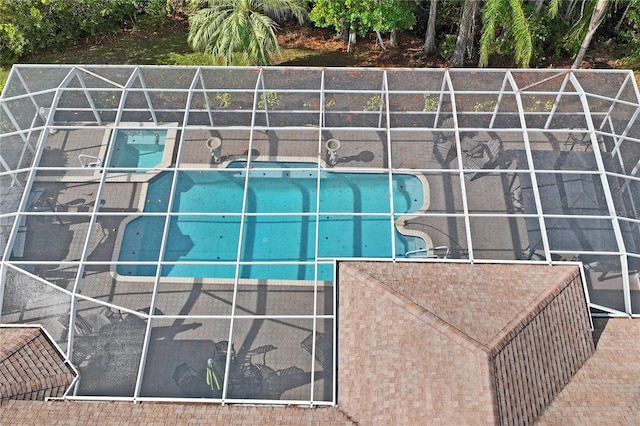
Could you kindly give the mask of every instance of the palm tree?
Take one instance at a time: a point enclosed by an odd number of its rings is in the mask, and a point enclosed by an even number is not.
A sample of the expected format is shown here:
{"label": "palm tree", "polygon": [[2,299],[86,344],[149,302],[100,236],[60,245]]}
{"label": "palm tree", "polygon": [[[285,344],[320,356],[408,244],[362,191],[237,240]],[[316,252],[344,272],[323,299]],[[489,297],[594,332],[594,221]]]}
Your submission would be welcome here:
{"label": "palm tree", "polygon": [[474,41],[475,43],[475,29],[477,16],[480,4],[480,0],[465,0],[463,8],[462,14],[458,28],[458,32],[455,49],[449,61],[449,65],[452,67],[462,67],[464,64],[464,60],[465,56],[472,56]]}
{"label": "palm tree", "polygon": [[588,30],[584,38],[579,51],[571,68],[579,68],[582,60],[589,46],[593,36],[604,19],[608,4],[608,0],[598,0],[593,10],[590,20]]}
{"label": "palm tree", "polygon": [[270,65],[281,52],[274,32],[279,28],[274,19],[280,19],[290,16],[295,17],[301,24],[304,20],[305,13],[304,0],[191,0],[190,4],[195,9],[199,9],[191,16],[188,40],[194,50],[208,53],[220,59],[224,65]]}
{"label": "palm tree", "polygon": [[436,33],[436,16],[437,0],[431,0],[429,10],[428,23],[425,38],[424,48],[424,53],[428,55],[436,51],[435,37]]}
{"label": "palm tree", "polygon": [[480,41],[480,57],[479,66],[486,66],[488,63],[488,58],[492,49],[492,45],[496,38],[496,32],[501,25],[514,40],[514,57],[518,65],[522,67],[528,66],[533,52],[533,45],[531,33],[529,26],[528,20],[524,13],[521,0],[487,0],[482,15],[483,26],[482,35]]}

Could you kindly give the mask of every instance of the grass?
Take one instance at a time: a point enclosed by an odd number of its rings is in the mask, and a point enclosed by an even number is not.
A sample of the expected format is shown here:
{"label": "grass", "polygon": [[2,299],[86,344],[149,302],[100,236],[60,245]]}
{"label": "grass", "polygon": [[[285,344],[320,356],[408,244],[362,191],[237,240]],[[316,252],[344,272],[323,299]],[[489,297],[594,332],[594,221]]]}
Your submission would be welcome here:
{"label": "grass", "polygon": [[[208,55],[192,51],[187,42],[188,28],[185,23],[171,23],[164,31],[157,33],[145,31],[125,31],[114,34],[103,35],[100,39],[87,40],[81,44],[59,52],[49,51],[21,59],[20,63],[63,64],[121,64],[178,65],[190,66],[199,65],[218,65],[214,59]],[[325,49],[313,44],[282,49],[282,57],[278,64],[293,66],[366,66],[369,53],[365,48],[354,54],[346,54],[334,48]],[[632,56],[621,60],[619,66],[636,70],[640,70],[640,60]],[[0,67],[0,92],[3,88],[9,74],[11,67]],[[294,46],[300,43],[290,43]]]}
{"label": "grass", "polygon": [[[215,61],[208,55],[192,51],[187,42],[187,28],[178,28],[162,33],[134,32],[126,32],[109,36],[104,40],[98,41],[88,40],[84,44],[70,48],[60,52],[49,51],[23,58],[19,63],[62,64],[135,64],[158,65],[216,65]],[[2,90],[10,71],[10,66],[4,67],[0,68],[0,90]]]}
{"label": "grass", "polygon": [[0,66],[0,93],[4,87],[10,71],[10,67],[6,67],[2,66],[1,68]]}
{"label": "grass", "polygon": [[45,52],[34,57],[24,59],[24,63],[80,64],[111,64],[190,65],[194,64],[211,65],[208,55],[192,52],[187,42],[187,29],[183,31],[173,31],[165,33],[153,34],[142,32],[124,33],[122,37],[113,37],[106,41],[98,44],[88,44],[78,47],[74,47],[62,52]]}
{"label": "grass", "polygon": [[[174,26],[164,32],[158,33],[152,33],[141,31],[129,31],[105,36],[103,40],[88,40],[81,44],[59,52],[51,51],[44,52],[21,59],[20,63],[61,64],[111,64],[178,65],[190,66],[197,65],[219,65],[211,56],[197,52],[193,52],[187,42],[188,30],[186,26]],[[282,64],[293,65],[324,65],[331,63],[331,59],[324,57],[325,52],[302,49],[283,49]],[[0,92],[3,88],[10,71],[11,66],[2,66],[0,70]]]}

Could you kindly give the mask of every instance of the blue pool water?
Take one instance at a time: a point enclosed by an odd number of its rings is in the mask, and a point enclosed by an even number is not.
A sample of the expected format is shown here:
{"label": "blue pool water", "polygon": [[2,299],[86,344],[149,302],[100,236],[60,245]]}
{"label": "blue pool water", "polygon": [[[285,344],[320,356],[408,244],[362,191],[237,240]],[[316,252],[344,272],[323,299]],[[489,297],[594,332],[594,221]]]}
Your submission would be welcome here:
{"label": "blue pool water", "polygon": [[[317,208],[317,170],[301,170],[315,165],[302,163],[254,163],[250,173],[246,213],[270,213],[270,216],[246,216],[242,238],[241,261],[311,262],[316,258],[315,239],[318,232],[318,258],[355,257],[385,258],[393,256],[391,242],[390,216],[374,216],[370,213],[390,213],[389,183],[387,174],[343,173],[321,170],[318,223],[314,214]],[[236,266],[220,262],[235,262],[238,255],[238,243],[240,239],[242,201],[246,172],[244,162],[236,162],[224,171],[198,172],[179,172],[176,193],[171,211],[179,213],[215,213],[211,216],[183,215],[173,216],[170,221],[164,261],[209,261],[208,265],[164,265],[161,276],[234,278]],[[164,217],[141,217],[133,220],[126,227],[119,256],[120,261],[158,261],[162,233]],[[243,265],[240,270],[240,278],[310,280],[314,278],[314,266],[302,264],[270,264],[266,265]],[[412,175],[393,175],[394,213],[403,214],[416,211],[423,205],[424,189],[420,180]],[[148,189],[145,212],[167,212],[169,192],[174,174],[167,172],[152,180]],[[424,247],[424,241],[416,237],[408,237],[395,232],[396,255],[402,255],[408,251]],[[155,275],[155,266],[120,265],[117,269],[121,275]],[[319,280],[333,280],[332,264],[319,265]],[[284,216],[280,213],[305,213],[312,215]],[[356,216],[348,213],[364,213]],[[276,168],[288,170],[270,170]]]}
{"label": "blue pool water", "polygon": [[167,132],[166,130],[145,130],[141,129],[131,130],[119,129],[116,136],[115,143],[109,167],[145,168],[152,168],[161,163],[163,156]]}

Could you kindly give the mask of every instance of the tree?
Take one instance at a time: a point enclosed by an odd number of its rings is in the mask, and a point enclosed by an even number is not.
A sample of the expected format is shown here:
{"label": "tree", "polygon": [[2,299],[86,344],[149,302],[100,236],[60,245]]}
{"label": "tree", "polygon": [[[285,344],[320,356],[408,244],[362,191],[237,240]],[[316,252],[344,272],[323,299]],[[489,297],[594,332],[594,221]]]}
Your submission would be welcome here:
{"label": "tree", "polygon": [[458,32],[456,44],[453,54],[449,62],[451,67],[460,67],[464,65],[464,60],[465,56],[472,56],[474,41],[475,43],[475,30],[480,1],[481,0],[465,0],[462,15],[458,29]]}
{"label": "tree", "polygon": [[434,53],[436,50],[435,38],[436,28],[436,14],[437,0],[430,0],[429,14],[427,28],[425,36],[424,52],[428,55]]}
{"label": "tree", "polygon": [[[557,15],[560,5],[560,0],[550,0],[547,9],[549,17],[553,18]],[[544,5],[545,0],[536,0],[536,6],[534,14],[539,15]]]}
{"label": "tree", "polygon": [[614,33],[620,32],[619,31],[629,12],[632,6],[634,6],[634,3],[637,3],[637,0],[629,0],[627,5],[620,19],[614,28]]}
{"label": "tree", "polygon": [[348,43],[347,51],[350,51],[351,44],[355,43],[356,27],[356,19],[359,14],[359,10],[362,6],[361,2],[349,0],[344,1],[328,0],[316,0],[309,14],[309,19],[318,26],[323,28],[333,26],[336,31],[341,34],[341,38]]}
{"label": "tree", "polygon": [[[351,44],[355,43],[355,37],[357,33],[362,36],[371,31],[376,32],[384,49],[384,44],[381,40],[380,32],[392,32],[396,30],[410,29],[416,21],[413,12],[416,2],[399,0],[316,0],[309,15],[310,19],[317,25],[321,27],[333,26],[339,33],[348,28],[349,32],[348,52]],[[394,43],[392,34],[392,45]]]}
{"label": "tree", "polygon": [[280,49],[275,33],[279,27],[274,19],[281,19],[291,16],[295,17],[301,24],[304,20],[306,11],[303,0],[191,0],[190,4],[197,10],[191,17],[188,41],[194,50],[208,53],[218,58],[226,65],[234,64],[239,65],[270,65],[280,53]]}
{"label": "tree", "polygon": [[528,67],[533,51],[533,46],[531,32],[529,28],[529,24],[522,7],[522,0],[487,0],[482,14],[483,30],[480,42],[480,55],[479,66],[483,67],[488,64],[488,57],[492,50],[492,45],[495,41],[498,30],[503,30],[508,36],[513,38],[514,54],[514,58],[519,66],[524,67]]}
{"label": "tree", "polygon": [[587,33],[584,38],[579,51],[571,68],[578,68],[584,57],[594,35],[604,18],[608,3],[608,0],[598,0],[592,12]]}
{"label": "tree", "polygon": [[[361,2],[368,6],[365,13],[361,15],[361,20],[366,31],[372,30],[379,34],[382,32],[390,32],[390,37],[389,44],[394,47],[397,47],[397,30],[402,30],[411,29],[415,23],[414,9],[416,5],[416,1],[396,0],[370,0]],[[381,41],[381,46],[384,50],[384,45]]]}

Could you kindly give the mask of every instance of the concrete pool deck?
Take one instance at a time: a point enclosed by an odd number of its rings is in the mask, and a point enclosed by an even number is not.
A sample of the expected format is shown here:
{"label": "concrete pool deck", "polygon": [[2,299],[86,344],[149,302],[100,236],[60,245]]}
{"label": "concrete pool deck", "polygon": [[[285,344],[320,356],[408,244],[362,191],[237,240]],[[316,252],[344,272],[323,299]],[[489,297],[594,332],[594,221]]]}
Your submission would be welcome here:
{"label": "concrete pool deck", "polygon": [[[27,273],[16,272],[24,281],[4,298],[11,303],[2,319],[7,322],[42,322],[62,347],[68,343],[69,331],[58,319],[71,308],[69,295],[52,293],[40,278],[64,290],[78,293],[76,311],[86,316],[98,313],[106,302],[134,312],[148,309],[154,297],[154,282],[141,282],[113,276],[111,270],[118,235],[128,217],[138,214],[145,202],[146,183],[134,181],[129,173],[108,173],[101,192],[95,170],[84,170],[77,165],[77,152],[99,153],[105,129],[62,129],[48,136],[40,167],[75,167],[62,171],[37,169],[33,189],[43,191],[26,216],[25,261],[13,257],[13,265]],[[327,135],[341,140],[341,152],[334,170],[385,169],[390,157],[401,173],[411,173],[416,169],[434,169],[421,174],[429,186],[428,208],[424,214],[402,219],[406,232],[422,232],[430,237],[433,246],[449,246],[451,259],[465,259],[471,242],[477,259],[519,259],[529,244],[526,223],[514,208],[508,191],[518,170],[513,161],[505,161],[502,173],[488,172],[472,179],[471,173],[463,175],[456,171],[438,172],[436,168],[455,168],[458,160],[453,158],[445,165],[433,153],[433,133],[408,134],[394,145],[389,158],[385,133],[344,131]],[[160,278],[154,306],[165,314],[179,317],[154,321],[159,333],[182,342],[185,359],[192,354],[194,366],[201,365],[202,353],[187,354],[190,343],[225,340],[225,332],[207,332],[208,326],[197,319],[186,321],[181,316],[230,315],[234,303],[233,280],[214,282]],[[235,302],[238,315],[335,315],[334,287],[325,282],[287,283],[239,280]],[[237,338],[260,345],[278,346],[277,368],[286,368],[303,359],[307,368],[312,363],[309,355],[299,345],[313,330],[312,320],[301,323],[255,320],[259,325],[252,330],[251,320],[247,319]],[[248,131],[228,129],[215,132],[188,129],[178,155],[172,161],[195,172],[221,168],[223,164],[213,164],[205,141],[214,134],[224,138],[222,156],[240,158],[248,149]],[[267,133],[256,132],[252,146],[257,158],[321,158],[317,130],[273,130]],[[590,290],[601,299],[619,305],[619,276],[610,274],[600,279],[600,271],[586,270],[593,283]],[[512,133],[498,134],[507,160],[512,150],[522,148],[522,142]],[[464,217],[465,207],[460,188],[462,178],[466,188],[466,209],[479,215],[469,218],[473,240],[467,234]],[[148,374],[161,374],[176,367],[164,356]],[[531,137],[533,149],[552,150],[557,141]],[[479,134],[462,142],[464,150],[471,149],[474,143],[497,135]],[[97,358],[84,360],[85,366],[99,371],[110,366]],[[292,398],[304,399],[311,385],[290,391]],[[321,394],[332,387],[330,381],[314,384]],[[78,278],[79,264],[85,254],[87,262]],[[511,216],[487,217],[493,213],[506,213]],[[158,354],[166,353],[167,348],[158,348]],[[94,298],[99,304],[80,297]],[[91,223],[92,212],[98,213]],[[87,253],[83,252],[90,237]]]}
{"label": "concrete pool deck", "polygon": [[[459,173],[442,172],[423,174],[429,184],[429,201],[428,212],[437,216],[421,216],[406,222],[408,230],[427,232],[435,246],[449,246],[453,257],[464,255],[469,244],[462,217],[448,216],[464,214]],[[518,255],[512,250],[524,250],[528,245],[525,221],[514,217],[488,220],[473,219],[475,234],[474,248],[483,247],[476,255],[489,258],[512,259]],[[223,163],[213,164],[205,141],[214,134],[223,139],[222,157],[247,155],[249,131],[224,129],[215,132],[194,129],[184,135],[179,161],[181,167],[209,169],[223,167]],[[92,171],[78,169],[61,172],[39,171],[36,177],[36,186],[46,189],[42,199],[53,199],[62,210],[73,200],[84,200],[83,208],[94,208],[97,180]],[[268,133],[256,132],[253,139],[253,148],[261,159],[288,158],[319,158],[317,154],[320,147],[317,130],[274,130]],[[66,129],[49,136],[40,164],[44,167],[77,167],[76,152],[99,155],[105,132],[92,129]],[[364,171],[372,167],[384,168],[387,164],[386,135],[378,132],[359,133],[344,131],[325,135],[341,139],[340,161],[333,169],[360,168]],[[507,174],[487,174],[473,180],[465,179],[469,211],[484,213],[516,212],[508,195],[510,182],[516,174],[516,167],[512,161]],[[456,158],[445,165],[440,164],[432,153],[434,132],[422,132],[420,140],[411,132],[404,139],[395,143],[392,156],[395,165],[402,167],[401,172],[410,172],[417,168],[456,167]],[[130,212],[144,206],[143,183],[131,182],[133,173],[109,173],[99,204],[103,211],[115,211]],[[506,159],[511,149],[522,148],[522,142],[513,133],[497,134],[501,141]],[[555,142],[538,134],[530,143],[534,149],[551,150]],[[68,184],[49,190],[45,187],[67,180]],[[479,134],[472,140],[482,140],[490,136]],[[494,232],[496,227],[510,232]],[[70,204],[68,211],[74,211]]]}

